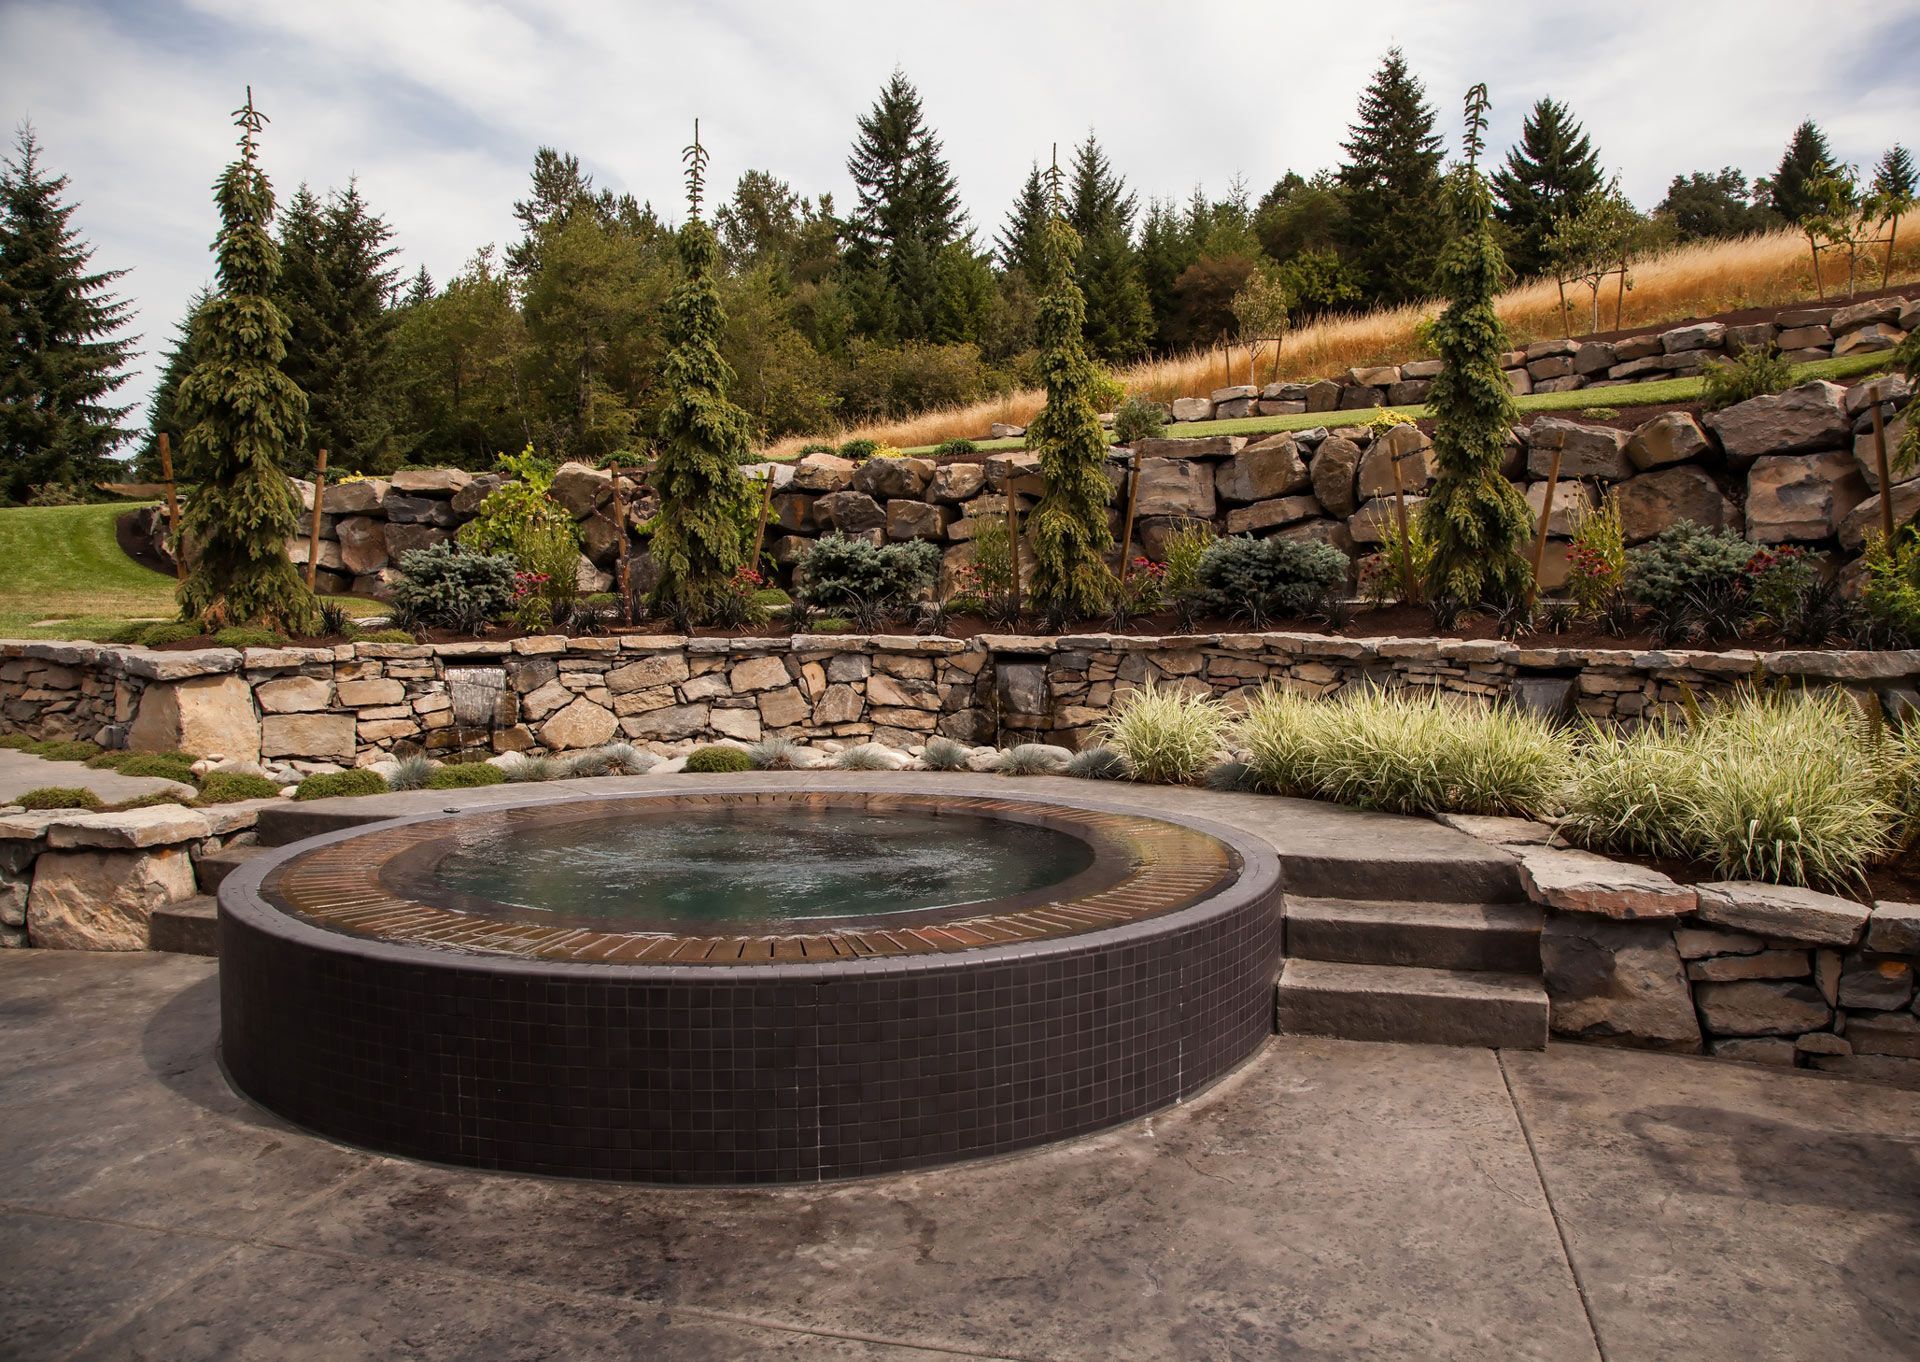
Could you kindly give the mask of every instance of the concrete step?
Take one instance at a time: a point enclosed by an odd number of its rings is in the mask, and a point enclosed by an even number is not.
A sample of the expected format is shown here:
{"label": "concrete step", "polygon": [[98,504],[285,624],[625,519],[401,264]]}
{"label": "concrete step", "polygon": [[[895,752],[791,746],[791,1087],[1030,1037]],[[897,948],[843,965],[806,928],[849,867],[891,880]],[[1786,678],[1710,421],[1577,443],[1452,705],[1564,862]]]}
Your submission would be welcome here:
{"label": "concrete step", "polygon": [[1538,907],[1525,903],[1430,903],[1288,896],[1286,903],[1286,954],[1291,958],[1348,963],[1509,972],[1538,976],[1541,967],[1539,941],[1544,916]]}
{"label": "concrete step", "polygon": [[218,956],[216,901],[212,896],[202,895],[156,909],[151,913],[149,948],[154,951],[210,956]]}
{"label": "concrete step", "polygon": [[1538,975],[1331,962],[1291,958],[1286,960],[1276,992],[1276,1029],[1284,1034],[1329,1036],[1356,1040],[1543,1049],[1548,1037],[1548,999]]}
{"label": "concrete step", "polygon": [[214,895],[227,876],[247,861],[263,853],[264,847],[243,845],[230,847],[198,857],[195,861],[196,878],[203,894]]}

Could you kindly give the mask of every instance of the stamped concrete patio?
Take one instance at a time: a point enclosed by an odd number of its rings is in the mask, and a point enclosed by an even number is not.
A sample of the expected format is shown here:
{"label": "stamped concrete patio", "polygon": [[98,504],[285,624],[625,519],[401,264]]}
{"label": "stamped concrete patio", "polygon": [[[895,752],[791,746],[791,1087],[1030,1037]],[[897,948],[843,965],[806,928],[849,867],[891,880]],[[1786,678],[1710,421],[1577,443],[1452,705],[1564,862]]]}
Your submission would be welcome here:
{"label": "stamped concrete patio", "polygon": [[514,1359],[810,1357],[1608,1359],[1911,1358],[1920,1353],[1920,1094],[1801,1073],[1563,1045],[1535,1054],[1278,1038],[1235,1076],[1185,1107],[1089,1140],[1004,1161],[881,1180],[775,1191],[692,1191],[560,1182],[415,1165],[331,1145],[265,1116],[229,1091],[218,1068],[215,963],[190,957],[16,951],[0,958],[0,1282],[0,1355],[9,1358]]}

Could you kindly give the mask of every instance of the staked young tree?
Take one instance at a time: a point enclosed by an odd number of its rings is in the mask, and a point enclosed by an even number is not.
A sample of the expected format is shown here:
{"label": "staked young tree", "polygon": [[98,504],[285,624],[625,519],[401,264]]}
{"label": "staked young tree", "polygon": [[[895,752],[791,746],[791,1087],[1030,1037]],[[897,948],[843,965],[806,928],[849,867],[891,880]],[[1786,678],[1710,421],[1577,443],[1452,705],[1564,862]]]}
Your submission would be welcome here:
{"label": "staked young tree", "polygon": [[1789,223],[1798,225],[1810,213],[1817,211],[1821,206],[1813,191],[1814,182],[1830,174],[1836,168],[1834,158],[1823,133],[1812,120],[1802,122],[1794,131],[1773,176],[1766,182],[1768,200],[1772,210]]}
{"label": "staked young tree", "polygon": [[1547,238],[1556,220],[1576,218],[1602,186],[1604,178],[1597,153],[1583,128],[1565,104],[1544,97],[1537,101],[1524,122],[1519,142],[1508,151],[1505,166],[1491,174],[1491,186],[1496,200],[1495,217],[1513,233],[1509,261],[1518,276],[1531,279],[1548,267]]}
{"label": "staked young tree", "polygon": [[1504,445],[1518,413],[1501,364],[1509,336],[1495,309],[1495,299],[1510,277],[1493,232],[1490,196],[1477,164],[1485,128],[1486,87],[1477,85],[1467,96],[1467,158],[1456,177],[1461,227],[1439,264],[1438,283],[1448,305],[1432,325],[1431,340],[1442,367],[1428,395],[1435,422],[1433,441],[1435,482],[1421,515],[1432,554],[1425,587],[1428,600],[1449,600],[1465,607],[1509,604],[1525,597],[1531,576],[1523,548],[1534,522],[1526,499],[1500,474]]}
{"label": "staked young tree", "polygon": [[846,166],[858,192],[855,211],[847,226],[850,269],[863,278],[857,297],[863,331],[869,336],[910,340],[930,338],[936,264],[940,250],[962,236],[963,218],[957,186],[937,136],[926,122],[918,91],[897,68],[870,111],[858,119],[858,133]]}
{"label": "staked young tree", "polygon": [[1029,521],[1034,547],[1033,599],[1049,616],[1062,621],[1094,613],[1106,605],[1111,577],[1104,555],[1113,547],[1107,507],[1113,490],[1104,472],[1107,445],[1095,395],[1099,374],[1084,342],[1085,303],[1073,273],[1080,244],[1076,233],[1059,209],[1056,171],[1053,209],[1043,242],[1046,288],[1038,307],[1039,370],[1047,395],[1046,405],[1027,427],[1028,448],[1038,454],[1045,490]]}
{"label": "staked young tree", "polygon": [[215,241],[218,287],[201,311],[195,339],[205,351],[179,385],[177,402],[185,459],[204,479],[184,513],[183,533],[196,547],[190,573],[179,591],[183,617],[210,631],[231,625],[263,625],[288,633],[313,633],[320,625],[316,601],[287,556],[286,540],[298,530],[300,504],[284,472],[288,449],[303,442],[307,400],[282,369],[288,324],[276,301],[280,254],[269,229],[275,206],[272,188],[258,163],[256,139],[266,118],[254,107],[249,87],[246,103],[235,114],[241,153],[214,185],[222,225]]}
{"label": "staked young tree", "polygon": [[686,151],[690,212],[676,235],[683,276],[667,305],[668,350],[661,367],[664,405],[656,431],[657,456],[650,479],[660,499],[649,548],[659,578],[652,594],[652,608],[684,621],[702,612],[714,589],[748,563],[750,490],[739,466],[751,457],[751,418],[727,397],[732,375],[719,350],[726,323],[717,282],[721,253],[716,235],[700,216],[707,153],[699,141],[697,121],[694,140]]}
{"label": "staked young tree", "polygon": [[93,251],[70,221],[78,205],[62,201],[69,179],[45,174],[40,145],[31,125],[21,126],[13,153],[0,172],[0,381],[0,493],[22,500],[34,486],[56,482],[83,490],[114,471],[113,451],[130,433],[121,423],[130,408],[113,404],[112,395],[127,381],[133,341],[118,334],[126,324],[127,304],[111,291],[125,270],[90,271]]}
{"label": "staked young tree", "polygon": [[1337,174],[1347,202],[1347,221],[1343,252],[1354,263],[1370,303],[1397,304],[1428,296],[1433,289],[1436,263],[1451,231],[1440,174],[1442,147],[1423,85],[1410,71],[1399,47],[1390,48],[1359,102],[1358,116],[1343,146],[1347,159]]}
{"label": "staked young tree", "polygon": [[1894,254],[1899,223],[1903,217],[1912,212],[1916,203],[1916,191],[1920,184],[1912,154],[1902,145],[1896,143],[1885,152],[1877,164],[1871,188],[1873,211],[1880,225],[1886,229],[1885,252],[1881,270],[1883,284],[1891,281]]}

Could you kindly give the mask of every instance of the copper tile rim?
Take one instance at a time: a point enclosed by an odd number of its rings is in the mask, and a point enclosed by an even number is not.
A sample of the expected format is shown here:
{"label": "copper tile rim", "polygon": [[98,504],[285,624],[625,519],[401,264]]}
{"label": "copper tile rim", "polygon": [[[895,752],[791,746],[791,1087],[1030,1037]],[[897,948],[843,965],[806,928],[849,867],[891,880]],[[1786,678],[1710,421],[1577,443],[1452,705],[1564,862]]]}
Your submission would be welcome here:
{"label": "copper tile rim", "polygon": [[[502,964],[519,961],[701,972],[719,965],[781,970],[873,966],[925,957],[967,959],[1108,935],[1202,906],[1242,878],[1249,849],[1224,830],[1126,811],[1104,802],[1035,797],[1004,798],[841,787],[766,787],[764,780],[751,789],[641,792],[598,798],[533,799],[400,819],[317,837],[262,858],[221,893],[223,913],[257,906],[296,924],[377,946],[428,951],[443,960],[467,957]],[[815,808],[846,806],[870,812],[934,811],[1040,824],[1081,837],[1095,848],[1095,868],[1060,885],[1061,896],[1032,895],[1000,910],[969,905],[950,917],[922,911],[906,922],[849,920],[846,925],[780,932],[704,935],[655,930],[622,931],[504,921],[398,892],[387,869],[448,836],[450,825],[524,827],[608,818],[627,808],[648,816],[681,811],[746,811],[769,804]],[[1273,878],[1277,868],[1263,866],[1255,881]]]}

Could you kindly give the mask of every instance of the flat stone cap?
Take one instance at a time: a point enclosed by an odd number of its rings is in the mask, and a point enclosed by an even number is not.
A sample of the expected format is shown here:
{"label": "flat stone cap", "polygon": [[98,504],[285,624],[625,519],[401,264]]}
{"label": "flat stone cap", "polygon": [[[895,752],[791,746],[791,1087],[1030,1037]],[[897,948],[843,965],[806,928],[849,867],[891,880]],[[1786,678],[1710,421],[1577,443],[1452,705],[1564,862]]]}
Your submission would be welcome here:
{"label": "flat stone cap", "polygon": [[1706,921],[1769,938],[1816,944],[1850,946],[1859,941],[1869,921],[1869,909],[1860,903],[1807,888],[1746,881],[1714,882],[1698,886],[1698,916]]}

